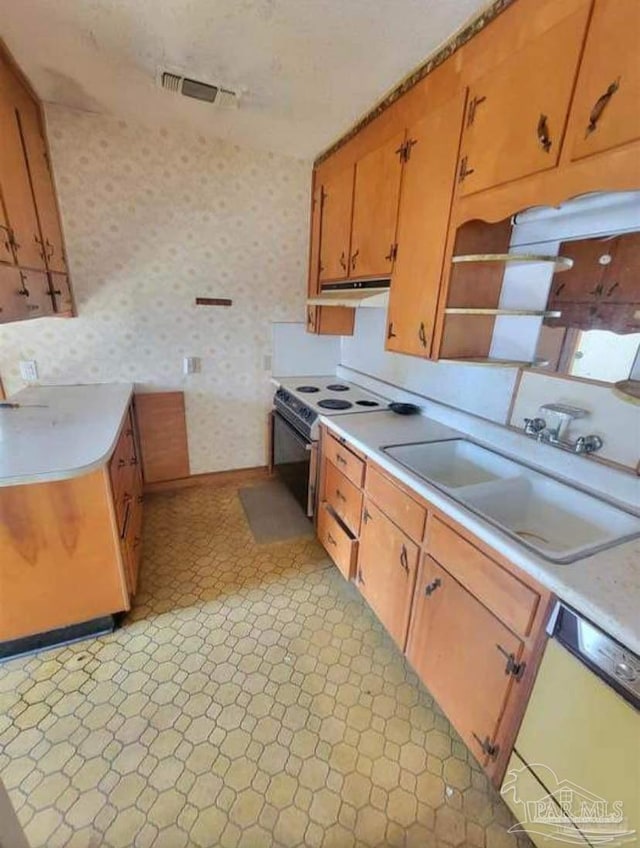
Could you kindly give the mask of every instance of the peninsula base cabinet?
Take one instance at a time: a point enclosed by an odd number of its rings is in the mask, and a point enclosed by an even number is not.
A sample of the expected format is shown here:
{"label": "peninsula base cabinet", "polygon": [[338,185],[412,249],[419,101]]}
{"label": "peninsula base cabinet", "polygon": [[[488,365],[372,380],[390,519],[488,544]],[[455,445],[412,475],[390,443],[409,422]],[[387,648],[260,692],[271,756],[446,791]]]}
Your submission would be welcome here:
{"label": "peninsula base cabinet", "polygon": [[126,413],[113,454],[108,462],[87,473],[61,480],[0,487],[0,642],[8,642],[91,621],[130,609],[130,598],[135,593],[141,544],[142,488],[134,420],[130,408]]}
{"label": "peninsula base cabinet", "polygon": [[504,775],[546,640],[545,628],[554,597],[541,585],[447,517],[344,440],[322,428],[317,536],[345,578],[353,582],[495,785],[499,786]]}

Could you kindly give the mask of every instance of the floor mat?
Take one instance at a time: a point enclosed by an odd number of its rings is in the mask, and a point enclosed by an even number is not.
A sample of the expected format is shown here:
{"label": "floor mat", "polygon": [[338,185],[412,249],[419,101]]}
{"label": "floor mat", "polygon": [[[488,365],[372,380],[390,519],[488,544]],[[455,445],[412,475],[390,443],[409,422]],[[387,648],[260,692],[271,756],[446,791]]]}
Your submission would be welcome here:
{"label": "floor mat", "polygon": [[314,536],[313,524],[307,517],[300,505],[286,487],[279,481],[269,481],[269,482],[239,489],[238,494],[255,540],[259,544],[276,542],[294,538]]}

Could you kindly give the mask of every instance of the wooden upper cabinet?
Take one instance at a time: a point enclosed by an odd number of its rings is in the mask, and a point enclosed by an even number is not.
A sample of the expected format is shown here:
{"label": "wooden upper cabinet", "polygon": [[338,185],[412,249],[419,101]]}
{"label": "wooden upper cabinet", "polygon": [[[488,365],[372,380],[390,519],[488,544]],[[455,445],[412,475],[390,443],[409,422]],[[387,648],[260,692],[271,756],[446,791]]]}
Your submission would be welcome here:
{"label": "wooden upper cabinet", "polygon": [[497,730],[515,677],[504,672],[509,655],[518,663],[523,652],[523,643],[472,595],[431,558],[425,555],[417,581],[411,627],[407,644],[407,657],[453,725],[479,761],[485,766],[491,756]]}
{"label": "wooden upper cabinet", "polygon": [[397,236],[398,248],[392,278],[388,314],[386,350],[428,357],[432,349],[432,341],[453,192],[465,97],[462,93],[441,107],[432,111],[408,130],[407,137],[408,151],[403,174],[399,208]]}
{"label": "wooden upper cabinet", "polygon": [[48,278],[46,272],[20,269],[15,267],[5,265],[0,267],[0,323],[5,323],[47,316],[53,314],[54,309],[50,292]]}
{"label": "wooden upper cabinet", "polygon": [[6,60],[0,54],[0,184],[7,220],[12,233],[13,247],[17,263],[23,267],[37,269],[45,269],[45,262],[40,240],[38,221],[24,149],[17,109],[20,100],[22,87]]}
{"label": "wooden upper cabinet", "polygon": [[31,184],[40,231],[40,241],[47,268],[53,272],[62,273],[66,272],[66,266],[61,228],[54,186],[49,164],[45,138],[43,132],[39,106],[25,89],[18,92],[18,102],[17,113]]}
{"label": "wooden upper cabinet", "polygon": [[567,132],[566,150],[569,158],[574,160],[640,139],[640,3],[636,0],[595,0],[594,8],[579,74]]}
{"label": "wooden upper cabinet", "polygon": [[469,91],[458,170],[460,193],[466,195],[554,167],[558,161],[571,97],[585,35],[591,0],[586,0],[580,7],[557,24],[519,49],[515,47],[510,57],[472,84]]}
{"label": "wooden upper cabinet", "polygon": [[320,283],[345,279],[348,275],[353,204],[354,168],[349,167],[329,176],[323,183],[321,189],[321,221],[319,279]]}
{"label": "wooden upper cabinet", "polygon": [[361,158],[356,164],[349,276],[353,278],[388,277],[391,273],[395,257],[396,233],[405,134],[402,132]]}
{"label": "wooden upper cabinet", "polygon": [[370,499],[366,498],[362,518],[356,581],[363,595],[389,633],[402,650],[404,649],[417,570],[419,549]]}

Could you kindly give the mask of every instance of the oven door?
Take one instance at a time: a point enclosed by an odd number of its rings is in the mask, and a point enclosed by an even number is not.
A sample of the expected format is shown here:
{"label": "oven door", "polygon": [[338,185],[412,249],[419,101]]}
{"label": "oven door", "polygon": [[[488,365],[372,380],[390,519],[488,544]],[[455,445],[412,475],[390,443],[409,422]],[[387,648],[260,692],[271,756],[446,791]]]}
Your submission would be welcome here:
{"label": "oven door", "polygon": [[315,444],[308,439],[294,428],[278,411],[274,409],[273,416],[273,463],[275,471],[303,508],[305,512],[310,518],[313,514],[315,467]]}

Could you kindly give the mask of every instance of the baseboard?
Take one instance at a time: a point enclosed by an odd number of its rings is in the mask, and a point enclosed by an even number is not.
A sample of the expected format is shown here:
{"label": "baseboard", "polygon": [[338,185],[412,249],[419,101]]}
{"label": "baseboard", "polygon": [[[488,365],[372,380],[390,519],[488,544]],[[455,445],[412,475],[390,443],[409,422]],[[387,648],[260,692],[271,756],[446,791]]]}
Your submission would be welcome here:
{"label": "baseboard", "polygon": [[236,485],[269,479],[270,475],[269,470],[266,466],[253,467],[217,472],[212,472],[192,475],[183,478],[145,483],[144,488],[145,493],[161,492],[201,486],[212,486],[217,487],[229,485]]}

